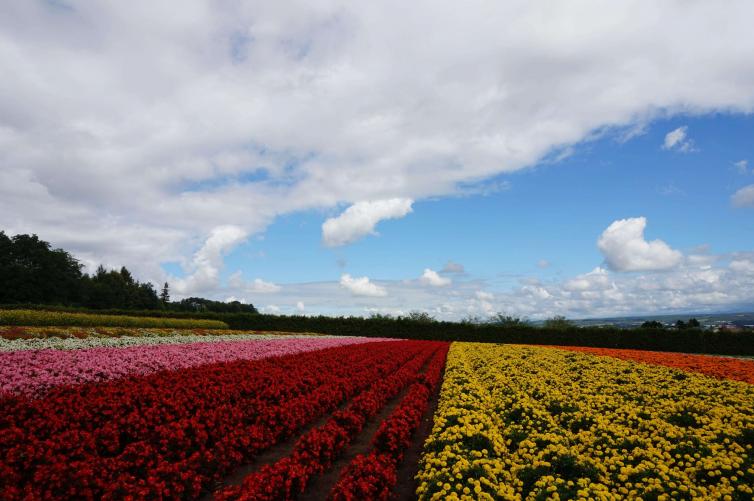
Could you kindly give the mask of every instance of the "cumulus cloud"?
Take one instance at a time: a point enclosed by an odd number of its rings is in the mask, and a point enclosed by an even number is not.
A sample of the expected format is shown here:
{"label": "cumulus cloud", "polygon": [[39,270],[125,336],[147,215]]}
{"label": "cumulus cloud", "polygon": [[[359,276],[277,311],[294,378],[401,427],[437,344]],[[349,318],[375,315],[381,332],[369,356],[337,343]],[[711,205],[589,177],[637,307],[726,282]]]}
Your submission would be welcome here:
{"label": "cumulus cloud", "polygon": [[195,254],[191,263],[191,273],[187,278],[173,280],[173,289],[180,295],[191,295],[213,290],[219,285],[219,274],[223,264],[223,256],[247,238],[247,233],[241,228],[229,225],[214,228],[202,246]]}
{"label": "cumulus cloud", "polygon": [[426,285],[434,287],[441,287],[449,285],[452,281],[450,278],[441,276],[435,271],[431,269],[426,268],[420,278],[420,282]]}
{"label": "cumulus cloud", "polygon": [[340,285],[356,296],[379,297],[383,297],[387,296],[387,290],[383,287],[377,285],[371,282],[367,276],[355,278],[348,274],[342,274],[340,281]]}
{"label": "cumulus cloud", "polygon": [[544,259],[540,259],[537,263],[537,267],[541,269],[544,269],[549,268],[551,263],[548,260]]}
{"label": "cumulus cloud", "polygon": [[332,247],[345,245],[353,242],[369,234],[374,234],[376,224],[382,220],[402,218],[412,211],[412,200],[404,198],[391,199],[361,202],[352,205],[337,217],[327,219],[322,226],[322,238],[325,245]]}
{"label": "cumulus cloud", "polygon": [[736,168],[738,172],[742,174],[746,174],[748,172],[747,170],[748,166],[748,162],[746,159],[742,159],[733,163],[734,167]]}
{"label": "cumulus cloud", "polygon": [[[492,293],[485,290],[490,284],[478,279],[459,279],[445,287],[420,287],[412,280],[379,281],[381,288],[391,291],[389,295],[357,295],[338,281],[311,283],[287,284],[278,292],[265,295],[263,304],[294,305],[299,301],[305,303],[307,310],[337,315],[368,315],[374,312],[386,314],[404,314],[411,309],[426,311],[441,319],[457,320],[469,316],[488,316],[498,312],[535,319],[561,315],[574,318],[660,313],[698,313],[749,308],[754,301],[754,255],[742,252],[732,256],[710,254],[693,256],[683,260],[674,268],[660,272],[650,271],[631,273],[615,272],[600,266],[589,272],[555,280],[542,281],[533,277],[522,279],[520,285]],[[366,277],[359,279],[348,277],[344,283],[360,281],[373,285]],[[291,305],[285,312],[297,312]]]}
{"label": "cumulus cloud", "polygon": [[663,149],[679,151],[685,153],[695,151],[695,148],[692,140],[687,137],[688,126],[682,126],[667,133],[664,140]]}
{"label": "cumulus cloud", "polygon": [[735,192],[731,197],[731,202],[733,206],[738,207],[754,207],[754,184],[743,187]]}
{"label": "cumulus cloud", "polygon": [[606,264],[614,271],[635,271],[662,270],[672,268],[680,263],[683,257],[680,252],[671,248],[661,240],[646,241],[644,237],[644,232],[647,222],[645,216],[614,221],[602,234],[599,238],[597,244],[605,259]]}
{"label": "cumulus cloud", "polygon": [[296,310],[301,313],[305,312],[306,309],[305,306],[304,302],[300,301],[299,300],[296,304]]}

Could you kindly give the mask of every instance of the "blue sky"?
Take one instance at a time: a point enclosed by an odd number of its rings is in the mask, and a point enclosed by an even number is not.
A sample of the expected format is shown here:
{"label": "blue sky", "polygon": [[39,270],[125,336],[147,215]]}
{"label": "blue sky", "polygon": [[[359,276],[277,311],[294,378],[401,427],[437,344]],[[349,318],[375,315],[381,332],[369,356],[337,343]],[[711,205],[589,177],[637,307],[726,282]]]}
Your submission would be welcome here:
{"label": "blue sky", "polygon": [[574,318],[653,313],[754,310],[754,31],[754,3],[734,0],[723,9],[709,2],[615,0],[607,12],[599,2],[471,1],[460,10],[455,2],[214,2],[210,0],[97,2],[58,2],[4,2],[0,9],[0,228],[9,234],[32,233],[75,254],[87,268],[127,266],[140,280],[170,284],[173,298],[193,296],[250,301],[265,312],[364,315],[422,310],[444,320],[504,313],[540,319],[559,314]]}
{"label": "blue sky", "polygon": [[[716,114],[697,117],[685,116],[648,123],[641,134],[626,140],[623,131],[608,131],[598,138],[575,145],[567,158],[545,162],[511,174],[498,176],[482,184],[503,186],[492,193],[440,197],[414,203],[412,213],[401,219],[382,222],[377,227],[378,235],[370,235],[349,246],[330,249],[322,244],[321,226],[324,219],[338,210],[301,212],[278,218],[266,231],[236,248],[225,260],[224,278],[240,269],[246,276],[259,276],[276,283],[323,282],[336,280],[342,273],[397,281],[418,276],[426,266],[440,271],[449,260],[463,265],[468,277],[486,281],[490,290],[506,290],[518,284],[519,278],[535,276],[547,282],[587,272],[604,261],[595,242],[604,229],[615,220],[640,216],[648,218],[647,240],[659,238],[687,254],[703,246],[710,252],[724,254],[754,248],[754,210],[731,205],[730,194],[754,180],[754,171],[750,166],[745,174],[734,163],[754,158],[754,120],[751,116]],[[694,146],[691,152],[662,149],[666,133],[684,126]]]}

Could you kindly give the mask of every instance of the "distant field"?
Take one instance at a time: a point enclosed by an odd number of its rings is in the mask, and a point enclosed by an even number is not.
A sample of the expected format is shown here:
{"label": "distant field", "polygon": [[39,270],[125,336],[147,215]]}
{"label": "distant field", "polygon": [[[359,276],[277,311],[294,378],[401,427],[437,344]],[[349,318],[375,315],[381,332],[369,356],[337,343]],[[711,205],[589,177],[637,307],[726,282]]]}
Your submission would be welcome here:
{"label": "distant field", "polygon": [[174,498],[191,499],[324,499],[343,500],[404,499],[752,499],[754,478],[754,362],[739,359],[626,350],[446,342],[223,330],[104,327],[4,327],[0,328],[0,499]]}

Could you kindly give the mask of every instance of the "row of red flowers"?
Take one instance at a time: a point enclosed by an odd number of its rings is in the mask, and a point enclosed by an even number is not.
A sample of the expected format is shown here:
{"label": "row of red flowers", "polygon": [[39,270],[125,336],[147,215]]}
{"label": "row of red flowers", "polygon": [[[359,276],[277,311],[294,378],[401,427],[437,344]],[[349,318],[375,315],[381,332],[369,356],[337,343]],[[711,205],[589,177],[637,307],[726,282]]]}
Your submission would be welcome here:
{"label": "row of red flowers", "polygon": [[397,468],[403,457],[405,451],[412,443],[411,438],[421,424],[422,417],[426,413],[430,399],[441,379],[446,359],[447,349],[433,359],[424,376],[412,385],[404,398],[387,419],[383,422],[372,440],[373,450],[367,455],[359,455],[341,471],[340,478],[330,493],[330,499],[335,501],[374,500],[386,500],[390,498],[392,489],[397,481]]}
{"label": "row of red flowers", "polygon": [[296,434],[302,427],[339,406],[427,350],[429,344],[412,340],[348,346],[270,359],[215,364],[106,382],[54,388],[45,398],[36,400],[20,396],[4,396],[0,401],[0,499],[195,498],[230,471],[281,440]]}
{"label": "row of red flowers", "polygon": [[340,455],[346,450],[350,443],[361,431],[368,420],[378,414],[388,401],[396,396],[405,388],[419,379],[424,380],[421,370],[428,362],[434,373],[438,372],[436,366],[444,362],[449,344],[442,342],[427,342],[427,345],[420,355],[414,358],[390,376],[377,382],[368,390],[359,395],[344,409],[336,411],[323,426],[311,430],[300,437],[295,444],[292,454],[245,477],[241,485],[228,487],[214,494],[216,500],[287,500],[294,499],[304,492],[311,479],[327,470]]}
{"label": "row of red flowers", "polygon": [[556,346],[555,348],[564,349],[592,354],[600,356],[608,356],[620,359],[660,365],[701,373],[722,379],[731,379],[754,384],[754,360],[739,359],[729,357],[648,351],[625,349],[615,349],[569,346]]}

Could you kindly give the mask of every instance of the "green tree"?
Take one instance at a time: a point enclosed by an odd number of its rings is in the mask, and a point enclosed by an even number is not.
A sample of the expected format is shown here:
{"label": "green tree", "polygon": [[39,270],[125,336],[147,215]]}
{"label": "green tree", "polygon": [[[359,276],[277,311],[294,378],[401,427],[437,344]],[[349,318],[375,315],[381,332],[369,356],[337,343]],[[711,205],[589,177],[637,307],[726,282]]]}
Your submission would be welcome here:
{"label": "green tree", "polygon": [[497,313],[488,320],[488,324],[504,327],[520,327],[525,326],[529,323],[526,320],[519,317],[508,315],[501,313]]}
{"label": "green tree", "polygon": [[574,327],[574,325],[571,321],[567,320],[565,316],[557,315],[545,320],[544,325],[546,328],[555,329],[564,329]]}
{"label": "green tree", "polygon": [[650,329],[662,329],[665,327],[664,326],[661,322],[654,320],[650,321],[646,321],[641,324],[641,328]]}
{"label": "green tree", "polygon": [[411,321],[416,322],[427,323],[431,323],[436,321],[434,317],[432,317],[429,313],[415,310],[408,313],[404,318]]}
{"label": "green tree", "polygon": [[167,305],[168,302],[169,304],[170,299],[169,290],[169,286],[168,282],[165,282],[161,291],[160,296],[160,301],[161,301],[163,305]]}
{"label": "green tree", "polygon": [[81,289],[82,267],[76,259],[62,249],[52,249],[49,243],[41,240],[35,235],[22,234],[9,237],[0,230],[0,299],[0,303],[34,303],[66,305],[76,303],[81,297]]}

